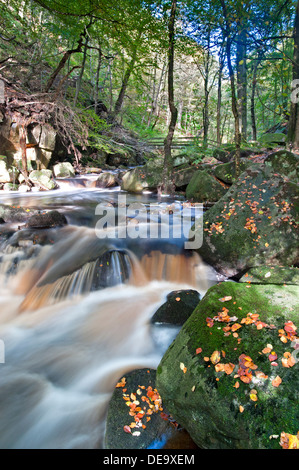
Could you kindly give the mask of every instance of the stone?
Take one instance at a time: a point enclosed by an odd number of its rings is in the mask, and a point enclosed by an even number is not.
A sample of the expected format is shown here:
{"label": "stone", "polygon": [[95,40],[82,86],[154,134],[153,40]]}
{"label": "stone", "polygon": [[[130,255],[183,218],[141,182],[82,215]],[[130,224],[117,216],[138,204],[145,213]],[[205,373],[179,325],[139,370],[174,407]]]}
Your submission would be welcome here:
{"label": "stone", "polygon": [[3,191],[7,192],[12,191],[18,191],[18,185],[11,183],[5,183],[3,186]]}
{"label": "stone", "polygon": [[156,190],[158,186],[162,181],[162,173],[163,169],[157,166],[157,167],[145,165],[144,167],[138,167],[125,173],[122,178],[121,188],[122,190],[134,193],[141,193],[145,190]]}
{"label": "stone", "polygon": [[264,162],[266,166],[270,166],[273,172],[277,173],[282,176],[286,176],[289,179],[298,183],[299,181],[299,156],[291,152],[285,150],[281,150],[271,154],[266,158]]}
{"label": "stone", "polygon": [[[207,449],[279,449],[280,434],[284,431],[296,436],[298,430],[299,420],[298,397],[298,344],[293,338],[299,325],[298,286],[264,285],[250,285],[233,282],[224,282],[210,288],[166,352],[157,368],[156,385],[164,404],[176,421],[186,429],[199,448]],[[283,361],[291,356],[291,366],[287,367],[283,365]],[[270,359],[270,350],[275,358]],[[283,332],[285,337],[281,340]]]}
{"label": "stone", "polygon": [[53,170],[54,176],[57,178],[67,178],[74,177],[75,175],[75,171],[71,163],[67,162],[62,162],[64,163],[59,163],[55,165],[54,164]]}
{"label": "stone", "polygon": [[245,171],[220,200],[204,214],[203,224],[198,224],[197,230],[203,231],[203,243],[198,252],[206,263],[210,265],[218,272],[228,277],[232,277],[247,271],[249,268],[264,265],[277,266],[275,265],[296,266],[299,261],[299,233],[298,229],[299,207],[299,190],[298,185],[272,172],[270,167],[260,164],[258,168],[251,167]]}
{"label": "stone", "polygon": [[[119,386],[115,388],[109,404],[106,422],[106,427],[104,449],[149,449],[153,443],[157,444],[169,430],[172,426],[169,420],[162,419],[161,415],[162,407],[158,408],[156,413],[153,409],[155,409],[154,402],[159,403],[159,396],[155,389],[156,375],[156,371],[152,369],[138,369],[129,372],[119,379],[119,384],[125,383],[125,387]],[[140,420],[146,427],[139,426],[131,428],[128,426],[133,422],[135,422],[134,417],[129,415],[130,407],[125,404],[130,401],[133,406],[133,401],[139,402],[138,405],[144,413],[140,413]],[[124,394],[126,394],[129,400],[124,401]],[[145,420],[148,416],[151,420]],[[124,428],[130,432],[125,432]],[[150,414],[147,414],[148,410]]]}
{"label": "stone", "polygon": [[43,190],[52,190],[56,188],[56,185],[53,179],[53,174],[51,170],[48,170],[44,169],[42,170],[36,170],[32,171],[29,175],[29,178],[32,183],[38,187]]}
{"label": "stone", "polygon": [[59,212],[57,211],[50,211],[44,213],[36,214],[30,217],[27,222],[26,227],[28,228],[43,229],[47,228],[60,227],[66,225],[67,225],[67,220],[65,216]]}
{"label": "stone", "polygon": [[216,202],[227,192],[227,188],[218,181],[215,177],[210,174],[208,170],[201,171],[199,170],[194,173],[191,180],[186,189],[186,198],[195,202]]}
{"label": "stone", "polygon": [[8,169],[7,159],[8,158],[4,156],[0,156],[0,183],[7,183],[11,182],[11,174]]}
{"label": "stone", "polygon": [[198,304],[200,300],[200,295],[197,291],[193,290],[177,290],[179,291],[174,291],[167,295],[167,299],[165,303],[156,311],[151,320],[152,323],[156,323],[176,325],[182,326],[192,313]]}
{"label": "stone", "polygon": [[96,181],[96,187],[101,188],[107,188],[116,186],[118,183],[117,179],[117,175],[109,172],[104,172],[100,174]]}
{"label": "stone", "polygon": [[31,188],[27,185],[25,184],[21,184],[18,188],[18,192],[23,193],[30,192],[31,190]]}
{"label": "stone", "polygon": [[258,266],[250,269],[243,275],[239,281],[240,282],[255,284],[267,284],[290,285],[295,285],[299,286],[299,268],[295,267],[281,266]]}
{"label": "stone", "polygon": [[[235,174],[235,163],[233,162],[229,162],[227,163],[221,164],[216,166],[214,170],[214,175],[220,180],[227,184],[232,184],[235,180],[236,179]],[[254,165],[252,161],[247,159],[242,159],[240,162],[240,171],[242,172],[244,171],[251,166]]]}

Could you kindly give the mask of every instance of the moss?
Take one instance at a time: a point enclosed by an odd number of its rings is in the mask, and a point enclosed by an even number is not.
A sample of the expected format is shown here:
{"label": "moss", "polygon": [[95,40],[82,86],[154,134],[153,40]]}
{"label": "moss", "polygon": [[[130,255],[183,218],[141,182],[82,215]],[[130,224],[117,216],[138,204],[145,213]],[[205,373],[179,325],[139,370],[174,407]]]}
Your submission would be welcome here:
{"label": "moss", "polygon": [[[282,366],[281,362],[284,352],[291,350],[290,341],[286,345],[280,341],[278,331],[289,319],[298,325],[299,321],[299,309],[297,300],[299,291],[298,286],[248,285],[231,282],[225,282],[211,288],[187,321],[160,363],[157,378],[157,386],[171,413],[188,431],[194,440],[200,447],[222,448],[274,448],[280,445],[274,440],[268,438],[273,434],[279,435],[283,431],[296,435],[299,428],[299,419],[298,408],[296,404],[297,386],[296,374],[298,370],[298,363],[289,369]],[[249,355],[260,371],[267,375],[269,379],[258,379],[255,375],[255,369],[252,370],[252,379],[250,383],[244,383],[234,376],[238,370],[241,353]],[[207,317],[214,319],[223,308],[228,309],[227,314],[231,317],[238,317],[229,324],[239,323],[242,327],[237,330],[238,337],[224,335],[223,327],[228,323],[214,321],[213,327],[207,327]],[[220,363],[233,363],[236,369],[229,375],[224,372],[216,372],[214,365],[203,358],[210,358],[214,351],[222,351]],[[242,321],[249,312],[259,314],[259,319],[269,326],[258,329],[256,324],[245,325]],[[270,343],[278,357],[276,367],[272,365],[267,355],[261,352]],[[282,378],[282,384],[277,388],[273,387],[272,380],[277,374]],[[257,389],[258,401],[253,401],[250,397],[251,388]],[[233,298],[225,302],[218,300],[226,296]],[[185,375],[180,369],[180,362],[186,367]],[[237,379],[239,383],[239,388],[233,388]],[[244,412],[240,413],[239,406],[244,407]],[[198,353],[197,348],[202,348],[202,352]]]}

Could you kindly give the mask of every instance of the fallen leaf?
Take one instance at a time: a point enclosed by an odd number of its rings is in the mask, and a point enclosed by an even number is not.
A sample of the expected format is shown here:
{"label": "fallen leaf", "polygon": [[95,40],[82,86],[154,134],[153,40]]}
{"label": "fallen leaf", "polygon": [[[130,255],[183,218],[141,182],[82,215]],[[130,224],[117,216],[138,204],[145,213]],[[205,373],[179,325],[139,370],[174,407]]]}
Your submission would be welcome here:
{"label": "fallen leaf", "polygon": [[278,376],[276,376],[272,381],[272,385],[275,387],[277,387],[282,383],[282,379]]}
{"label": "fallen leaf", "polygon": [[220,360],[221,356],[219,351],[214,351],[212,354],[210,359],[213,365],[217,364]]}
{"label": "fallen leaf", "polygon": [[226,296],[224,297],[219,299],[219,301],[223,302],[230,301],[232,298],[232,296]]}

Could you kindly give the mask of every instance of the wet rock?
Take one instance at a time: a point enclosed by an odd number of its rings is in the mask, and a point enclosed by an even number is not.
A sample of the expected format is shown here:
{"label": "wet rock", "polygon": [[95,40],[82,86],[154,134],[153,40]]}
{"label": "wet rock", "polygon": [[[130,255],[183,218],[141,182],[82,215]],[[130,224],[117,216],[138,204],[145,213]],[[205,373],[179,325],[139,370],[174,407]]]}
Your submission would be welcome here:
{"label": "wet rock", "polygon": [[104,172],[100,174],[96,181],[96,187],[101,188],[107,188],[116,186],[118,183],[117,179],[117,175],[114,174],[109,172]]}
{"label": "wet rock", "polygon": [[65,216],[59,212],[57,211],[51,211],[44,213],[36,214],[29,218],[26,225],[27,228],[35,228],[42,229],[47,228],[60,227],[66,225],[67,225],[67,220]]}
{"label": "wet rock", "polygon": [[[235,174],[235,163],[233,162],[229,162],[223,164],[217,165],[217,166],[214,170],[214,175],[220,180],[227,184],[232,184],[235,180],[236,179]],[[244,159],[240,161],[240,171],[242,172],[246,170],[248,168],[253,165],[253,164],[252,160]]]}
{"label": "wet rock", "polygon": [[[292,326],[299,327],[298,286],[266,285],[248,285],[244,283],[224,282],[209,289],[164,355],[157,369],[157,379],[156,384],[164,404],[177,422],[186,429],[199,448],[216,449],[280,449],[279,438],[282,430],[296,436],[298,430],[299,414],[297,403],[297,393],[298,361],[293,359],[297,356],[295,341],[291,340],[296,333]],[[270,351],[263,351],[270,344]],[[287,365],[286,359],[291,357],[290,363]],[[274,360],[268,355],[272,351]],[[283,342],[280,335],[284,332]],[[244,355],[247,362],[244,366]],[[270,439],[275,435],[279,437]]]}
{"label": "wet rock", "polygon": [[35,170],[30,173],[29,176],[30,181],[41,190],[52,190],[56,188],[56,185],[53,179],[53,174],[51,170],[47,170],[45,169],[43,170]]}
{"label": "wet rock", "polygon": [[[118,384],[124,379],[125,386],[115,388],[109,405],[106,423],[106,430],[104,447],[107,449],[148,449],[154,441],[158,442],[171,426],[168,420],[162,419],[161,414],[163,411],[156,388],[156,371],[152,369],[138,369],[125,374],[119,380]],[[141,411],[136,411],[137,422],[129,412],[133,413],[137,406]],[[130,428],[129,426],[132,422],[138,424],[134,427]],[[132,405],[131,407],[126,405],[129,401]],[[147,427],[142,428],[142,424]],[[128,399],[124,400],[125,395]],[[128,432],[125,432],[124,427]]]}
{"label": "wet rock", "polygon": [[54,176],[57,178],[67,178],[74,177],[75,175],[75,171],[72,165],[68,162],[63,162],[65,163],[59,163],[54,166],[53,169]]}
{"label": "wet rock", "polygon": [[151,320],[152,323],[157,323],[177,325],[183,325],[190,316],[198,304],[200,300],[200,295],[197,291],[193,290],[177,290],[179,291],[174,291],[168,294],[166,302],[159,308],[153,316]]}

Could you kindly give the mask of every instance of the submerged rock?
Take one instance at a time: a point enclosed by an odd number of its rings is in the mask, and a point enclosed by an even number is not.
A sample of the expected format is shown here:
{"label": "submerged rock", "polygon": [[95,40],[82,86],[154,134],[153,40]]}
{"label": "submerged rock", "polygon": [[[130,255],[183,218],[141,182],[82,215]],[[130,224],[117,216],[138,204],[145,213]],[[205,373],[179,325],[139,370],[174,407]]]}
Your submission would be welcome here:
{"label": "submerged rock", "polygon": [[52,211],[44,213],[32,215],[27,222],[26,227],[29,228],[39,228],[37,229],[48,228],[58,227],[62,226],[67,225],[67,220],[65,216],[59,212],[57,211]]}
{"label": "submerged rock", "polygon": [[96,187],[103,188],[107,188],[116,186],[118,183],[117,179],[117,175],[108,172],[104,172],[100,174],[96,181]]}
{"label": "submerged rock", "polygon": [[298,364],[296,346],[296,329],[299,323],[298,286],[262,285],[249,285],[242,283],[224,282],[209,289],[207,293],[193,313],[183,326],[178,335],[163,357],[157,369],[157,387],[164,403],[176,421],[188,431],[192,438],[200,448],[221,449],[264,449],[279,448],[279,438],[282,431],[296,436],[299,428],[298,391]]}
{"label": "submerged rock", "polygon": [[174,291],[167,295],[167,299],[165,303],[159,308],[153,316],[151,320],[152,323],[165,323],[175,325],[183,325],[190,316],[198,304],[200,300],[200,295],[197,291],[193,290],[177,290],[179,291]]}

